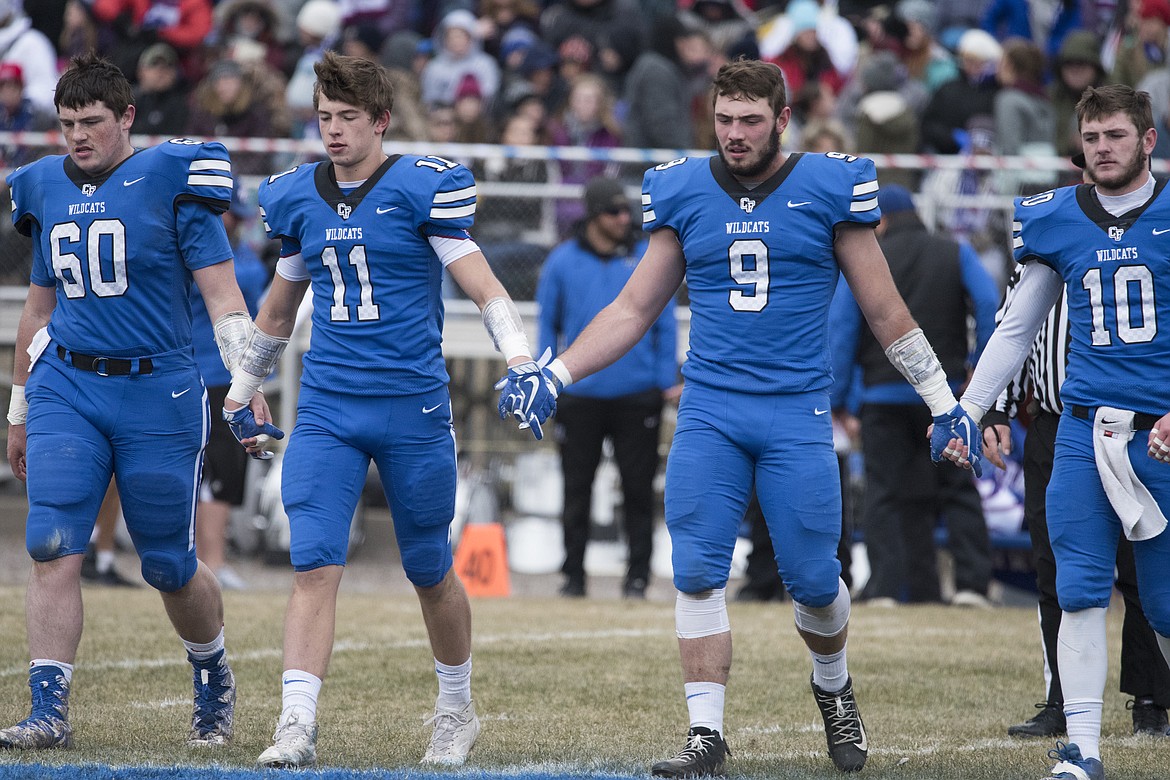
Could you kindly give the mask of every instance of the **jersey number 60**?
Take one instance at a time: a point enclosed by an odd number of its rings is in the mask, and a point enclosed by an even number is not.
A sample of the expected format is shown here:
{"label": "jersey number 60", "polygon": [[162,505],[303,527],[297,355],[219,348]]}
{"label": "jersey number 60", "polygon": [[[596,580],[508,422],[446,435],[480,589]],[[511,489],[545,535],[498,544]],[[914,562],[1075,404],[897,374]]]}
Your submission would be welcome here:
{"label": "jersey number 60", "polygon": [[[126,243],[125,226],[120,220],[100,219],[91,223],[86,236],[86,262],[88,266],[90,287],[98,297],[120,296],[126,292],[128,285],[126,270]],[[77,254],[62,251],[63,242],[81,244],[81,227],[75,222],[55,224],[50,233],[51,259],[55,276],[59,279],[68,299],[83,298],[86,294],[82,260]],[[108,241],[113,279],[106,280],[103,274],[101,251],[104,240]]]}

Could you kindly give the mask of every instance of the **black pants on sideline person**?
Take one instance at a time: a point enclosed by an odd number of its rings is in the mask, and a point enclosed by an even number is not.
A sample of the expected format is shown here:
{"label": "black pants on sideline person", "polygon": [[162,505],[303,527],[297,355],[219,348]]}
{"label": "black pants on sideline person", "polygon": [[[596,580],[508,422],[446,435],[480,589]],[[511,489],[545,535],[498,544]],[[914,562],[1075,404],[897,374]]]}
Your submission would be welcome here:
{"label": "black pants on sideline person", "polygon": [[663,402],[660,390],[651,391],[610,399],[596,399],[565,394],[559,399],[555,423],[561,454],[564,489],[563,518],[565,560],[562,569],[568,585],[585,584],[584,561],[592,514],[592,489],[605,438],[611,439],[622,488],[624,529],[629,551],[625,588],[626,595],[642,595],[649,580],[655,505],[653,482],[659,463],[659,436]]}

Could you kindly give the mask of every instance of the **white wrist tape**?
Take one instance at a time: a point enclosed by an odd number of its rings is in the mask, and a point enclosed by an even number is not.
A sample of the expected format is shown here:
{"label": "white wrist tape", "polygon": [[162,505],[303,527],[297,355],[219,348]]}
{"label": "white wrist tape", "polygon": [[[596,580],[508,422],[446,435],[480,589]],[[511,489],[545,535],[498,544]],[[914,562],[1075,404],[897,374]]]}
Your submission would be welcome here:
{"label": "white wrist tape", "polygon": [[512,299],[500,296],[489,300],[483,307],[482,317],[485,327],[497,350],[509,361],[516,357],[531,355],[528,341],[518,309]]}
{"label": "white wrist tape", "polygon": [[25,397],[25,387],[21,385],[13,385],[11,389],[10,402],[7,418],[10,425],[20,425],[25,424],[27,418],[28,404]]}
{"label": "white wrist tape", "polygon": [[946,376],[939,361],[921,329],[916,327],[893,342],[885,351],[889,360],[900,372],[927,404],[933,416],[943,415],[951,411],[957,402],[947,382]]}
{"label": "white wrist tape", "polygon": [[561,360],[557,358],[547,365],[547,369],[556,376],[561,383],[561,389],[568,386],[573,381],[570,373]]}
{"label": "white wrist tape", "polygon": [[233,369],[246,348],[253,329],[253,323],[246,311],[235,311],[221,315],[213,325],[215,340],[220,352],[223,363],[229,371]]}
{"label": "white wrist tape", "polygon": [[247,346],[232,371],[232,382],[226,397],[238,403],[247,405],[262,383],[272,371],[289,342],[288,338],[273,336],[253,327]]}
{"label": "white wrist tape", "polygon": [[253,396],[259,391],[264,378],[253,375],[238,366],[233,372],[231,385],[225,397],[246,406],[250,403]]}

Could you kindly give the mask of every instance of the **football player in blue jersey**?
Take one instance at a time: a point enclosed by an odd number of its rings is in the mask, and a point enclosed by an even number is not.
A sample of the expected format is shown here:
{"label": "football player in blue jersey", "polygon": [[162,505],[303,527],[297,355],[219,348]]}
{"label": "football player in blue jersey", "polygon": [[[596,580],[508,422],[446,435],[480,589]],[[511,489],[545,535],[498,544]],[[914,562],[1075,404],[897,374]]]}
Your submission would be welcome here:
{"label": "football player in blue jersey", "polygon": [[[1067,290],[1070,343],[1066,378],[1060,389],[1063,408],[1057,431],[1052,475],[1047,492],[1048,529],[1057,569],[1056,590],[1062,611],[1057,656],[1063,691],[1068,744],[1057,742],[1050,780],[1104,780],[1099,743],[1106,671],[1106,609],[1111,598],[1119,533],[1132,540],[1140,599],[1163,656],[1170,659],[1170,541],[1165,513],[1170,505],[1170,384],[1170,251],[1170,194],[1166,193],[1167,178],[1150,174],[1150,157],[1157,139],[1149,95],[1121,84],[1087,89],[1075,109],[1090,182],[1016,200],[1013,255],[1023,265],[1013,300],[987,346],[961,403],[978,421],[1022,365],[1049,310]],[[988,453],[1001,462],[997,447]]]}
{"label": "football player in blue jersey", "polygon": [[444,268],[483,312],[484,325],[509,364],[533,364],[518,311],[469,234],[476,207],[476,188],[471,173],[461,165],[436,156],[387,155],[381,146],[393,103],[393,86],[381,65],[328,52],[317,66],[313,98],[328,162],[309,164],[267,178],[258,193],[268,235],[283,242],[277,272],[225,401],[225,415],[231,422],[276,361],[291,333],[297,308],[307,289],[313,295],[311,345],[304,358],[296,422],[283,463],[282,496],[290,522],[294,585],[286,613],[281,711],[273,744],[258,757],[261,767],[304,767],[316,762],[316,701],[332,650],[338,588],[346,561],[349,525],[371,460],[377,465],[390,507],[403,566],[418,595],[435,662],[439,691],[432,720],[435,726],[423,763],[450,766],[463,764],[481,727],[471,697],[471,613],[466,593],[453,569],[449,527],[453,518],[457,470],[447,373],[441,348],[443,313],[441,287]]}
{"label": "football player in blue jersey", "polygon": [[979,445],[974,424],[956,403],[937,358],[899,296],[873,231],[879,220],[876,173],[872,161],[843,154],[783,154],[778,141],[790,119],[781,71],[770,63],[740,60],[724,65],[715,77],[713,106],[719,154],[708,158],[675,160],[646,172],[643,187],[643,223],[651,233],[648,249],[626,286],[559,357],[543,369],[529,364],[510,370],[501,391],[500,412],[534,428],[553,412],[559,390],[613,362],[642,337],[686,277],[691,304],[690,346],[682,372],[686,380],[666,473],[666,522],[672,539],[676,625],[691,727],[682,751],[652,767],[654,776],[682,778],[722,774],[728,750],[723,734],[724,694],[733,655],[725,595],[736,535],[754,485],[773,541],[778,569],[794,602],[796,625],[813,658],[812,689],[824,721],[830,757],[840,771],[859,771],[867,758],[868,742],[846,665],[846,642],[850,603],[836,554],[841,525],[840,484],[829,413],[830,363],[827,313],[839,272],[843,271],[871,328],[892,361],[930,406],[941,438],[931,443],[936,459],[957,430],[963,432],[963,461],[979,465]]}
{"label": "football player in blue jersey", "polygon": [[[231,738],[236,685],[224,650],[222,597],[214,574],[197,560],[193,537],[203,451],[210,421],[206,392],[193,356],[189,292],[194,279],[204,293],[225,364],[232,365],[244,347],[252,325],[234,276],[231,248],[220,216],[228,207],[233,184],[229,158],[223,146],[180,139],[137,151],[128,136],[135,117],[130,84],[115,66],[90,54],[75,58],[56,86],[55,101],[68,154],[43,158],[10,174],[14,223],[34,243],[31,282],[17,334],[7,454],[15,475],[26,480],[29,503],[25,542],[33,563],[26,596],[32,712],[25,721],[0,731],[0,748],[35,749],[69,746],[68,696],[83,620],[79,580],[83,554],[111,475],[115,478],[144,579],[161,593],[167,614],[183,642],[194,671],[195,700],[190,744],[223,744]],[[257,420],[267,420],[267,409],[259,398],[251,410]]]}

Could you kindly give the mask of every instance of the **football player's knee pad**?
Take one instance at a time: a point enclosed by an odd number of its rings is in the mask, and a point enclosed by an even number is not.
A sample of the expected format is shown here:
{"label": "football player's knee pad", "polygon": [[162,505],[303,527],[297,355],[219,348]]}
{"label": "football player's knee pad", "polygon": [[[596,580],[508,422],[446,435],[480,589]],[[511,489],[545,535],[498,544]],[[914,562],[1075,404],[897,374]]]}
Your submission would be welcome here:
{"label": "football player's knee pad", "polygon": [[191,500],[192,484],[189,479],[180,479],[175,473],[156,469],[120,472],[118,484],[124,507],[129,501],[151,507],[164,507],[173,512],[176,507],[180,507]]}
{"label": "football player's knee pad", "polygon": [[415,586],[421,588],[433,587],[442,581],[452,566],[452,558],[451,545],[445,541],[441,544],[416,540],[403,546],[400,551],[403,568],[408,580]]}
{"label": "football player's knee pad", "polygon": [[838,578],[839,585],[836,597],[825,607],[812,607],[795,600],[793,601],[796,625],[801,631],[823,637],[837,636],[848,624],[851,610],[851,601],[848,590],[843,582]]}
{"label": "football player's knee pad", "polygon": [[70,527],[61,525],[58,513],[31,508],[26,521],[26,550],[32,559],[39,562],[48,562],[68,554],[83,551],[88,538],[71,538]]}
{"label": "football player's knee pad", "polygon": [[59,510],[68,510],[89,501],[98,490],[103,496],[110,477],[108,467],[101,465],[87,442],[74,441],[69,437],[51,434],[39,434],[29,439],[27,447],[27,461],[32,464],[49,466],[48,470],[39,474],[34,473],[30,480],[30,503]]}
{"label": "football player's knee pad", "polygon": [[820,608],[830,605],[838,598],[840,579],[840,565],[834,557],[820,560],[814,559],[800,562],[790,576],[786,571],[785,585],[794,601],[810,608]]}
{"label": "football player's knee pad", "polygon": [[725,598],[726,588],[718,588],[695,593],[679,592],[676,599],[675,615],[676,619],[676,635],[681,639],[694,639],[729,632],[730,628]]}
{"label": "football player's knee pad", "polygon": [[170,552],[157,550],[149,550],[141,554],[141,573],[146,582],[152,587],[164,593],[174,592],[185,586],[194,575],[197,565],[194,554],[181,557]]}

